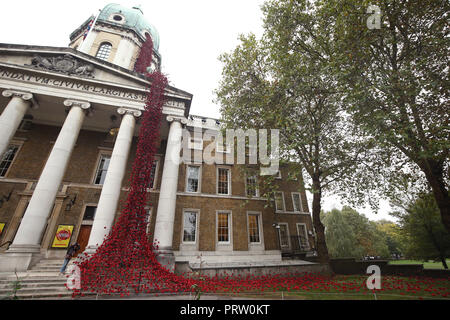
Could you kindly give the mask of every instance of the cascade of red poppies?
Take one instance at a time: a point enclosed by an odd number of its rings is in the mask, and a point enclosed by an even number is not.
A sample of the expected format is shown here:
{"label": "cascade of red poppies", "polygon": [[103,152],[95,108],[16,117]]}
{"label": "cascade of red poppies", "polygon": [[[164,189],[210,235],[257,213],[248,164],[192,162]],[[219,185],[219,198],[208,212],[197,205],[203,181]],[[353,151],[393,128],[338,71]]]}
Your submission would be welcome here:
{"label": "cascade of red poppies", "polygon": [[167,78],[158,71],[149,73],[147,68],[151,65],[153,53],[153,45],[151,37],[147,37],[135,66],[135,71],[145,75],[151,84],[148,88],[144,112],[142,116],[136,155],[130,180],[130,188],[126,202],[117,221],[104,241],[92,256],[86,258],[77,264],[80,269],[81,283],[81,288],[74,291],[75,295],[81,292],[90,292],[102,294],[120,293],[128,295],[133,292],[172,291],[187,290],[191,284],[189,280],[171,273],[157,262],[153,246],[146,233],[147,225],[145,208],[148,204],[148,194],[147,189],[153,178],[151,172],[154,156],[157,150],[164,97],[164,91],[167,85]]}

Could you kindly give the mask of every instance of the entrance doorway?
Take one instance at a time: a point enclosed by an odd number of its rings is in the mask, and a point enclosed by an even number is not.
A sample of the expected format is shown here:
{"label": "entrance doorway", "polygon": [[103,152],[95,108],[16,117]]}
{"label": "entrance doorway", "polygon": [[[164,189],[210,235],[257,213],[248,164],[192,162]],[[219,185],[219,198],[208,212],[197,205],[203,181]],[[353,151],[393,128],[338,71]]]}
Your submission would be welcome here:
{"label": "entrance doorway", "polygon": [[83,253],[88,244],[89,239],[92,227],[92,225],[82,225],[80,229],[77,241],[80,246],[80,250],[77,252],[76,256],[77,256],[82,253]]}
{"label": "entrance doorway", "polygon": [[97,207],[93,205],[88,205],[85,207],[85,211],[83,217],[83,218],[78,236],[77,241],[80,246],[80,250],[77,252],[76,256],[84,252],[88,244],[93,222],[96,214]]}

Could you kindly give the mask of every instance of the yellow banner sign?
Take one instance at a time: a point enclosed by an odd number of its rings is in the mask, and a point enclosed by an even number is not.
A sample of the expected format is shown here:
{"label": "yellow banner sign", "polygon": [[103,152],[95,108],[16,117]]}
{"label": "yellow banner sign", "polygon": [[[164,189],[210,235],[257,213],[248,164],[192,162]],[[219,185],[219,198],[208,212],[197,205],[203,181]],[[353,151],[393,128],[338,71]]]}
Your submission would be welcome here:
{"label": "yellow banner sign", "polygon": [[54,248],[66,248],[69,246],[74,226],[70,225],[59,225],[57,230],[55,236],[52,246]]}

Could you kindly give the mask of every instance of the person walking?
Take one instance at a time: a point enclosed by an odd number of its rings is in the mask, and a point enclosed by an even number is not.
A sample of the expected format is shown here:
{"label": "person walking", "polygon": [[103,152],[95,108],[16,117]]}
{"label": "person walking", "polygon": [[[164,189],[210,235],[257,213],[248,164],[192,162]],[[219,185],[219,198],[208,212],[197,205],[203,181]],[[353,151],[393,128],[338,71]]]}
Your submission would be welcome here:
{"label": "person walking", "polygon": [[68,264],[71,259],[76,253],[80,248],[80,244],[76,243],[75,244],[69,247],[66,253],[66,254],[63,265],[62,266],[60,270],[60,275],[64,274]]}

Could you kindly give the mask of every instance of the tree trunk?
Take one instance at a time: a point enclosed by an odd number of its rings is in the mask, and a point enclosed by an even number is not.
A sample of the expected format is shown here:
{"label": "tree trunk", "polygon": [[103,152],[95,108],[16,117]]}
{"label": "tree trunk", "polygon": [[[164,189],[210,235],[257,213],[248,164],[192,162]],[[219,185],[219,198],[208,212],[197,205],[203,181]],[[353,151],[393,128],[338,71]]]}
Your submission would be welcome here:
{"label": "tree trunk", "polygon": [[440,257],[442,262],[445,269],[448,270],[448,265],[447,265],[445,256],[442,256]]}
{"label": "tree trunk", "polygon": [[313,176],[313,198],[312,209],[313,223],[316,234],[317,249],[318,257],[319,262],[329,264],[329,256],[327,247],[325,239],[324,226],[321,221],[320,217],[321,207],[321,188],[320,181],[318,175]]}
{"label": "tree trunk", "polygon": [[440,211],[441,217],[442,222],[449,233],[450,231],[450,202],[449,193],[446,187],[443,177],[443,167],[434,160],[430,159],[425,159],[418,164],[424,173],[429,184],[431,188],[438,207]]}
{"label": "tree trunk", "polygon": [[440,260],[441,260],[445,269],[449,269],[448,268],[446,261],[446,254],[445,250],[443,250],[440,244],[436,238],[431,227],[426,225],[424,227],[428,234],[432,243],[437,251],[438,251]]}

